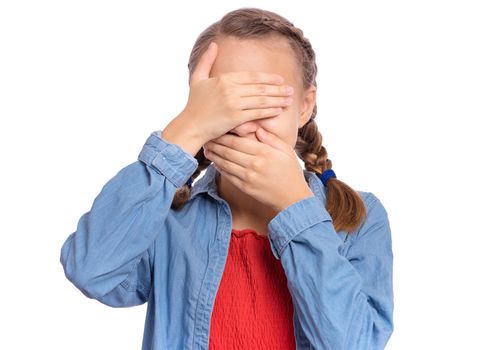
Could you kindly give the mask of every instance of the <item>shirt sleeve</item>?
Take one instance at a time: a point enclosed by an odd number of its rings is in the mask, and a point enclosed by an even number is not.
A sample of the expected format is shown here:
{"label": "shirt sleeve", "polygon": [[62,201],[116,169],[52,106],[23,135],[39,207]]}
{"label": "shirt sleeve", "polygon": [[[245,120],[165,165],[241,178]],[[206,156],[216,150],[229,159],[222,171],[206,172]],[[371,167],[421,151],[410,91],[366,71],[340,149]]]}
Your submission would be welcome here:
{"label": "shirt sleeve", "polygon": [[151,286],[153,246],[156,236],[165,230],[164,222],[169,212],[176,190],[183,185],[194,172],[198,165],[197,160],[179,146],[168,142],[160,137],[160,131],[155,131],[150,134],[138,156],[138,160],[122,168],[103,187],[94,200],[91,209],[80,217],[75,232],[69,235],[61,247],[60,260],[66,277],[87,297],[96,299],[105,304],[114,307],[126,307],[142,304],[147,301]]}
{"label": "shirt sleeve", "polygon": [[392,271],[393,261],[391,233],[387,212],[379,199],[371,192],[362,192],[367,210],[367,217],[358,230],[351,234],[350,244],[345,244],[334,228],[331,217],[324,205],[316,196],[310,196],[292,204],[278,213],[268,225],[271,247],[276,258],[280,259],[286,275],[295,310],[294,316],[301,327],[300,339],[305,337],[313,349],[356,349],[371,350],[384,349],[393,331],[393,294]]}

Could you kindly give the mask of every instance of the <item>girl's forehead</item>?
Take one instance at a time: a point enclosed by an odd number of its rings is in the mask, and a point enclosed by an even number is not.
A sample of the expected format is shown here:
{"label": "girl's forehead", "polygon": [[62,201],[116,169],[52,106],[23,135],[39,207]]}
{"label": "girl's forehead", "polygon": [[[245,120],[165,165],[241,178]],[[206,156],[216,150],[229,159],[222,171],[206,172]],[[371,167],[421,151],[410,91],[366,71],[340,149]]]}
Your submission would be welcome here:
{"label": "girl's forehead", "polygon": [[244,39],[227,36],[216,41],[218,45],[218,54],[211,70],[211,76],[222,74],[228,72],[249,70],[252,71],[261,71],[279,74],[285,78],[285,82],[289,84],[294,84],[299,82],[299,66],[295,54],[288,41],[284,38],[270,38],[260,39],[250,38]]}

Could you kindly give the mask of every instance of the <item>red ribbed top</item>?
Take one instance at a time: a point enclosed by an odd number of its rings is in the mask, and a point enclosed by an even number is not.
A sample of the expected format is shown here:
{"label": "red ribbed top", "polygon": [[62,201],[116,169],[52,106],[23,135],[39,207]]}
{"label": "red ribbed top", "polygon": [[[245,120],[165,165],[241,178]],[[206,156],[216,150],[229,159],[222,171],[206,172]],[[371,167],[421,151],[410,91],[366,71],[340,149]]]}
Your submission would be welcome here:
{"label": "red ribbed top", "polygon": [[293,304],[287,285],[287,280],[281,262],[274,257],[270,247],[269,238],[251,229],[236,230],[232,229],[229,251],[223,275],[219,286],[212,313],[209,346],[209,350],[249,350],[266,349],[295,350],[295,345],[293,318]]}

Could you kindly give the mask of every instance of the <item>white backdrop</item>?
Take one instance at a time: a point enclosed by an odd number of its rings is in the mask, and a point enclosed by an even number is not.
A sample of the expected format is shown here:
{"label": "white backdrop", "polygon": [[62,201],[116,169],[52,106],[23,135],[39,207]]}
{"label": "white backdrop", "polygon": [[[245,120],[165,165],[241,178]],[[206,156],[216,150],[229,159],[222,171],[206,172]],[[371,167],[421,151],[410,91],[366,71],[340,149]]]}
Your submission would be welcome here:
{"label": "white backdrop", "polygon": [[187,62],[193,43],[201,31],[232,9],[251,5],[278,12],[303,30],[317,53],[318,74],[317,119],[336,175],[355,189],[373,192],[385,204],[391,223],[394,257],[395,330],[386,349],[489,349],[490,274],[487,263],[489,238],[488,213],[489,206],[488,127],[490,96],[490,11],[485,1],[354,1],[309,3],[297,1],[204,1],[167,3],[152,1],[14,1],[0,3],[0,56],[1,242],[0,246],[2,349],[140,349],[147,305],[117,310],[87,298],[66,279],[59,261],[60,247],[106,182],[121,168],[134,161],[151,131],[160,130],[181,111],[187,100]]}

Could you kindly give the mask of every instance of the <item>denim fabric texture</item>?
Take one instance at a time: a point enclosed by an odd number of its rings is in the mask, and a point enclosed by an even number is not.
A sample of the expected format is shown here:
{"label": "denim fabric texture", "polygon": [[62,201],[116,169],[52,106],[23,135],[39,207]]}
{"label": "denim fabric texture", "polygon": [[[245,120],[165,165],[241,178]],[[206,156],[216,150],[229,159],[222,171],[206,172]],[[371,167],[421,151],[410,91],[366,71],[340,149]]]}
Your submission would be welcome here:
{"label": "denim fabric texture", "polygon": [[[176,190],[187,182],[198,166],[197,160],[179,146],[161,139],[159,130],[151,132],[135,161],[118,171],[102,188],[89,210],[80,217],[75,231],[68,236],[61,246],[60,261],[67,279],[86,296],[112,307],[130,307],[148,303],[142,345],[142,350],[208,350],[212,308],[226,261],[232,226],[231,208],[217,193],[216,179],[217,171],[212,163],[193,185],[189,201],[179,212],[170,208]],[[392,279],[393,257],[390,225],[387,213],[381,201],[371,192],[358,191],[367,208],[367,218],[358,230],[352,234],[335,231],[330,214],[325,208],[326,189],[316,173],[304,170],[304,175],[314,195],[295,202],[277,214],[268,224],[270,248],[283,266],[294,305],[294,329],[297,349],[358,350],[384,349],[393,331],[393,286]]]}

